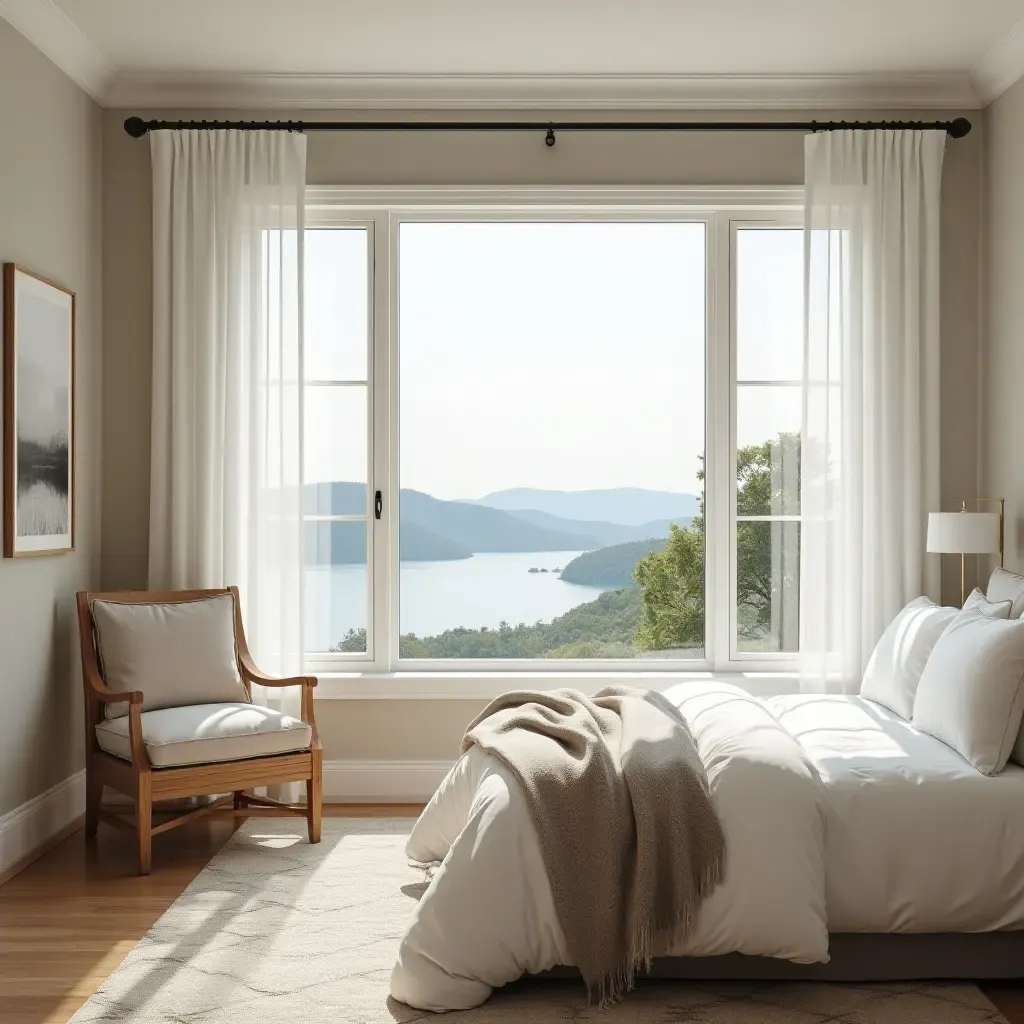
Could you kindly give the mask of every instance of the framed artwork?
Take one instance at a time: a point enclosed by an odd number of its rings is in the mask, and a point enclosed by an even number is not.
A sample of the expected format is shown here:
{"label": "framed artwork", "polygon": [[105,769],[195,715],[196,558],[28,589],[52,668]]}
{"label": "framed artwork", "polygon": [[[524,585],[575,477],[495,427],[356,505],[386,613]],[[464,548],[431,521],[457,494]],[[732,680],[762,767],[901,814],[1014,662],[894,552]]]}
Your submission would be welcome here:
{"label": "framed artwork", "polygon": [[3,267],[3,396],[4,489],[3,498],[4,556],[11,557],[59,553],[74,550],[74,460],[75,456],[74,413],[75,294],[9,262]]}

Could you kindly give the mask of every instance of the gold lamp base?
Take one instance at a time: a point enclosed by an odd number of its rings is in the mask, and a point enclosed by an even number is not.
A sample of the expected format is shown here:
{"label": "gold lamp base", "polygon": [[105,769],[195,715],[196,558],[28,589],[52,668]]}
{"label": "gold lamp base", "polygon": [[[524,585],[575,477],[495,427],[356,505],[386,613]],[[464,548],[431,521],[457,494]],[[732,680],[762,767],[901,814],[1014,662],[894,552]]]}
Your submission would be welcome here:
{"label": "gold lamp base", "polygon": [[[999,523],[998,544],[999,566],[1004,567],[1004,538],[1005,498],[993,498],[978,497],[961,500],[961,511],[968,512],[968,502],[972,502],[976,507],[984,503],[998,504]],[[961,608],[966,600],[966,554],[961,552]]]}

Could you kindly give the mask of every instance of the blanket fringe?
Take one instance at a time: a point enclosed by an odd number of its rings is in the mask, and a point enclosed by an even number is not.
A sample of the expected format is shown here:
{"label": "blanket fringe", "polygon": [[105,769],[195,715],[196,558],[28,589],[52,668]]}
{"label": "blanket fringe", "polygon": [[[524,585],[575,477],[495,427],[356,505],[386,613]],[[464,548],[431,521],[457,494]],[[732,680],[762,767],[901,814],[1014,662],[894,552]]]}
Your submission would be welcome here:
{"label": "blanket fringe", "polygon": [[587,989],[588,1003],[593,1002],[595,988],[599,1009],[606,1009],[620,1000],[627,993],[634,989],[638,972],[649,973],[655,956],[688,937],[694,925],[702,902],[724,880],[724,857],[711,864],[697,881],[694,896],[673,920],[667,921],[656,918],[653,923],[648,919],[634,929],[625,961],[614,970],[601,973],[597,978],[584,978]]}
{"label": "blanket fringe", "polygon": [[414,869],[423,871],[427,881],[431,880],[442,863],[440,860],[436,861],[423,862],[410,859],[407,862],[409,866]]}

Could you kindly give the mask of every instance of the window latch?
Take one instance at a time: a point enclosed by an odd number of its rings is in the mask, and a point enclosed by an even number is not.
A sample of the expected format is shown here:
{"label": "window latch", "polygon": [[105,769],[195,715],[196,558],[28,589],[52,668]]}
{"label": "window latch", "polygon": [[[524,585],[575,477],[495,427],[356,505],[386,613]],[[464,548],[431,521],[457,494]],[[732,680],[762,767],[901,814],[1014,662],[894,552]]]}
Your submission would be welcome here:
{"label": "window latch", "polygon": [[374,506],[374,515],[376,520],[380,520],[382,515],[383,502],[382,499],[382,493],[379,489],[375,491]]}

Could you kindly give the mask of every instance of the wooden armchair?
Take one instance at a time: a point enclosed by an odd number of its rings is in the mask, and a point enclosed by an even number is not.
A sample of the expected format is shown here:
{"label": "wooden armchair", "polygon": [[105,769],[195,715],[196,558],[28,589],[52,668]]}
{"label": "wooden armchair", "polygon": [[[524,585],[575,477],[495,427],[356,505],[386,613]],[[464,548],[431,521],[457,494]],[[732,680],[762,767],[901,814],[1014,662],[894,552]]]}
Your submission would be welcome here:
{"label": "wooden armchair", "polygon": [[[314,718],[314,677],[270,678],[255,667],[244,635],[237,587],[215,590],[147,592],[77,593],[85,704],[87,801],[86,833],[94,836],[100,821],[136,834],[139,874],[151,872],[152,837],[196,819],[218,816],[305,816],[310,843],[320,842],[322,806],[322,753]],[[250,702],[253,683],[268,687],[301,686],[301,722]],[[209,794],[228,794],[210,804],[153,825],[153,802]],[[195,665],[203,658],[203,643],[181,642],[196,635],[206,639],[222,653],[216,692],[204,693]],[[252,788],[299,781],[306,782],[306,804],[287,804],[251,793]],[[153,686],[147,676],[145,637],[159,636],[161,623],[173,623],[162,634],[179,654],[153,658]],[[133,798],[135,814],[131,819],[100,807],[104,785]],[[143,664],[143,687],[119,692],[109,686],[122,665],[129,674]],[[175,676],[175,662],[187,668]],[[149,606],[150,620],[139,606]],[[144,623],[141,631],[130,623]]]}

